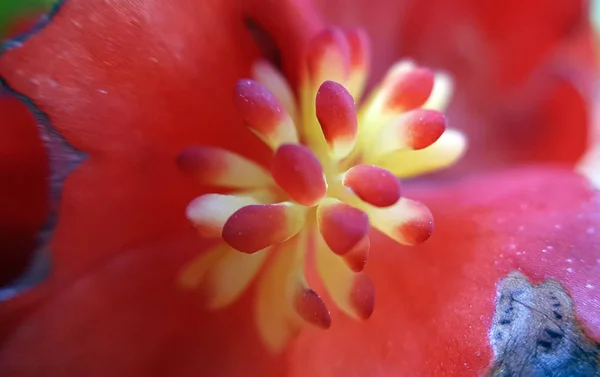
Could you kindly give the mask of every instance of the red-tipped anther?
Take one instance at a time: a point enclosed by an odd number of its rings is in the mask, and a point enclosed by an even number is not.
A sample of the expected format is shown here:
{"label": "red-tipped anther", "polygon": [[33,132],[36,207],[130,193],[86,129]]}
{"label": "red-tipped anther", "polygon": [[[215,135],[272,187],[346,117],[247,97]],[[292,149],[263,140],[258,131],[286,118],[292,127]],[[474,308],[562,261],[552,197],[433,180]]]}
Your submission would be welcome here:
{"label": "red-tipped anther", "polygon": [[376,157],[386,156],[390,153],[405,149],[420,150],[428,147],[438,140],[444,132],[446,127],[446,119],[442,113],[433,110],[415,109],[398,116],[381,130],[372,148],[367,150],[367,154]]}
{"label": "red-tipped anther", "polygon": [[424,216],[420,216],[411,221],[408,221],[396,228],[396,233],[398,238],[403,238],[398,242],[408,245],[417,245],[426,241],[431,235],[433,231],[433,220]]}
{"label": "red-tipped anther", "polygon": [[393,71],[386,78],[383,84],[386,95],[386,99],[384,108],[390,111],[398,112],[403,111],[408,111],[422,106],[428,99],[433,89],[435,75],[431,70],[423,68],[413,67],[414,68],[401,69]]}
{"label": "red-tipped anther", "polygon": [[367,235],[353,247],[350,251],[343,255],[343,258],[350,269],[354,272],[361,272],[364,268],[367,262],[369,254],[370,246],[370,240],[368,235]]}
{"label": "red-tipped anther", "polygon": [[333,155],[337,158],[342,158],[347,156],[353,149],[356,141],[358,125],[354,101],[351,95],[341,84],[331,81],[325,81],[320,87],[316,95],[316,114],[323,131],[324,135]]}
{"label": "red-tipped anther", "polygon": [[358,246],[361,241],[366,237],[369,231],[370,227],[368,215],[362,211],[335,199],[329,198],[317,208],[317,219],[320,232],[325,242],[334,253],[341,255],[348,253]]}
{"label": "red-tipped anther", "polygon": [[401,120],[397,125],[398,131],[403,133],[397,137],[404,138],[409,147],[416,150],[423,149],[429,146],[439,139],[444,132],[446,127],[446,120],[443,114],[437,111],[417,109],[403,115]]}
{"label": "red-tipped anther", "polygon": [[307,54],[307,66],[310,79],[317,85],[328,79],[340,82],[344,82],[348,78],[350,66],[350,49],[345,35],[339,29],[326,29],[317,35],[309,42]]}
{"label": "red-tipped anther", "polygon": [[243,79],[238,82],[235,88],[235,103],[242,116],[245,123],[268,143],[274,149],[283,143],[295,143],[298,141],[295,126],[291,118],[279,100],[267,88],[255,81],[247,79]]}
{"label": "red-tipped anther", "polygon": [[361,29],[354,29],[345,32],[348,43],[350,54],[350,75],[347,86],[350,92],[357,98],[362,94],[370,68],[370,48],[369,39],[366,32]]}
{"label": "red-tipped anther", "polygon": [[192,175],[199,183],[203,184],[234,188],[253,188],[272,184],[272,180],[267,171],[253,162],[243,157],[228,151],[216,147],[204,146],[194,146],[184,149],[177,158],[178,166],[184,171]]}
{"label": "red-tipped anther", "polygon": [[272,245],[284,242],[295,235],[302,227],[304,223],[304,210],[300,207],[291,203],[276,203],[278,204],[256,205],[250,205],[241,208],[232,215],[229,218],[223,226],[222,237],[230,246],[239,251],[247,253],[253,253]]}
{"label": "red-tipped anther", "polygon": [[317,204],[325,197],[327,190],[327,185],[321,164],[317,158],[310,149],[302,145],[286,144],[278,148],[273,158],[271,169],[272,176],[276,183],[296,202],[309,207]]}
{"label": "red-tipped anther", "polygon": [[367,275],[359,274],[355,276],[350,293],[350,303],[352,306],[354,312],[360,319],[368,319],[373,312],[375,301],[375,291],[374,286],[370,278]]}
{"label": "red-tipped anther", "polygon": [[348,170],[344,176],[343,184],[350,189],[360,198],[364,201],[376,207],[388,207],[393,205],[399,200],[401,195],[400,182],[394,175],[387,170],[376,166],[368,165],[356,165]]}
{"label": "red-tipped anther", "polygon": [[303,290],[298,293],[294,300],[294,307],[297,313],[307,322],[327,330],[331,325],[331,320],[330,313],[325,304],[315,291],[309,288]]}
{"label": "red-tipped anther", "polygon": [[420,244],[429,238],[433,230],[433,216],[426,206],[419,202],[404,198],[401,198],[394,206],[382,209],[375,209],[369,213],[372,225],[383,233],[401,244],[410,245]]}

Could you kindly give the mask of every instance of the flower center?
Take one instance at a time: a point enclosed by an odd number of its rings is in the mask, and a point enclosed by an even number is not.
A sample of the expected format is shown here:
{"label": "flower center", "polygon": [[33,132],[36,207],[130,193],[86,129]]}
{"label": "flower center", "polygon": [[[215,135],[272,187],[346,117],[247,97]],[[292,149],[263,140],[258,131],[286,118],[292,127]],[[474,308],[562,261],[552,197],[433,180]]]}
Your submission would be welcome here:
{"label": "flower center", "polygon": [[309,44],[298,101],[285,78],[273,67],[262,61],[255,64],[253,79],[240,80],[235,89],[235,102],[247,126],[273,150],[271,166],[266,169],[230,151],[209,146],[195,146],[182,151],[178,161],[181,168],[195,176],[200,183],[225,187],[234,190],[231,194],[205,194],[191,201],[186,214],[201,236],[221,240],[216,247],[204,253],[186,267],[181,276],[182,285],[190,288],[203,287],[210,308],[225,307],[236,300],[258,275],[254,318],[262,338],[270,349],[279,352],[306,322],[327,329],[331,322],[329,310],[318,294],[310,288],[305,277],[308,256],[312,254],[317,273],[335,305],[352,317],[366,320],[374,309],[374,289],[370,279],[362,272],[370,250],[369,234],[371,227],[402,244],[411,245],[424,242],[434,228],[431,214],[424,204],[402,197],[398,177],[408,177],[452,165],[462,154],[467,143],[459,132],[446,129],[446,121],[441,112],[450,95],[450,83],[447,77],[407,62],[397,63],[357,110],[355,104],[362,96],[369,67],[367,39],[362,32],[331,29],[318,34]]}

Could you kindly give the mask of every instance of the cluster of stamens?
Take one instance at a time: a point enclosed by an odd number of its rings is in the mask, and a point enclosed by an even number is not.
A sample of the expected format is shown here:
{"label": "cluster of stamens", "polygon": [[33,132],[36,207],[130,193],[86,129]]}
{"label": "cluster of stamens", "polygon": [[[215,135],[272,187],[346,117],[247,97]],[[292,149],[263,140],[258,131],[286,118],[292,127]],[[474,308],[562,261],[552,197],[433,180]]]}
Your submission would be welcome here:
{"label": "cluster of stamens", "polygon": [[313,253],[318,275],[334,303],[349,316],[366,320],[374,309],[374,291],[371,280],[362,271],[369,255],[371,226],[401,244],[412,245],[426,241],[434,228],[431,214],[424,204],[402,197],[398,177],[408,177],[445,167],[455,162],[463,152],[466,142],[459,132],[446,129],[446,120],[440,112],[447,102],[450,90],[448,78],[407,61],[396,64],[357,112],[355,106],[364,89],[369,63],[367,40],[362,32],[331,29],[318,34],[309,44],[298,102],[284,77],[269,63],[261,61],[254,66],[253,79],[240,80],[235,89],[235,102],[247,126],[273,150],[271,167],[265,168],[235,153],[215,147],[195,146],[184,150],[179,157],[179,167],[195,176],[200,183],[232,189],[230,194],[208,193],[197,198],[188,205],[187,215],[202,237],[219,239],[217,246],[201,255],[187,266],[181,276],[182,285],[192,288],[203,287],[211,308],[221,308],[234,302],[258,275],[255,317],[259,332],[268,347],[280,351],[305,322],[327,329],[331,322],[329,310],[317,293],[310,288],[305,275],[307,256]]}

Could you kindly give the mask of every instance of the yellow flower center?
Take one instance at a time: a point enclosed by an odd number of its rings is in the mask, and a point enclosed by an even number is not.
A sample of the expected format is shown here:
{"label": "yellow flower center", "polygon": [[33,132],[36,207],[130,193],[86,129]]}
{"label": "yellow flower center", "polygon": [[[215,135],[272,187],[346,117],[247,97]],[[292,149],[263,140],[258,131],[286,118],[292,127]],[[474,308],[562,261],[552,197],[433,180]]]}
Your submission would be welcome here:
{"label": "yellow flower center", "polygon": [[180,281],[185,288],[203,288],[210,308],[222,308],[235,301],[254,279],[258,279],[254,318],[264,343],[274,351],[280,351],[305,323],[328,329],[331,322],[330,313],[322,299],[309,286],[305,277],[307,258],[313,252],[317,272],[335,305],[352,317],[366,319],[371,315],[374,305],[374,290],[371,280],[362,272],[370,252],[369,232],[372,227],[402,244],[411,245],[426,241],[434,227],[431,214],[424,204],[402,197],[398,177],[409,177],[452,165],[462,154],[467,143],[458,131],[447,130],[444,116],[440,112],[449,100],[451,85],[448,78],[407,61],[396,64],[357,110],[355,104],[362,96],[369,67],[367,39],[362,32],[331,29],[318,34],[308,47],[298,102],[284,77],[268,63],[261,61],[255,64],[253,78],[238,81],[235,91],[236,104],[247,126],[274,151],[271,166],[266,169],[230,151],[208,146],[195,146],[181,152],[178,163],[182,169],[195,175],[199,182],[234,189],[232,194],[204,194],[190,203],[186,214],[201,236],[221,240],[216,247],[202,254],[184,269]]}

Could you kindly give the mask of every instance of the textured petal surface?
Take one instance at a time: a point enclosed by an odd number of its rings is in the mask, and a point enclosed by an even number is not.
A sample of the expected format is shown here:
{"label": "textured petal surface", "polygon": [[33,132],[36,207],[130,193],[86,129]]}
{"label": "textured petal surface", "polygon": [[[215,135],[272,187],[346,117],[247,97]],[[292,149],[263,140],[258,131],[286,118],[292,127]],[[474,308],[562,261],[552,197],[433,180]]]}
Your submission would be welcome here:
{"label": "textured petal surface", "polygon": [[[121,1],[72,1],[65,2],[52,22],[18,48],[6,52],[0,59],[0,72],[14,89],[31,98],[50,118],[55,127],[76,147],[91,156],[69,177],[65,185],[61,214],[53,245],[56,257],[63,261],[56,266],[56,275],[81,273],[99,261],[127,247],[160,238],[188,225],[182,214],[187,203],[198,194],[192,179],[176,169],[175,163],[178,151],[192,144],[216,145],[253,158],[264,165],[268,159],[268,149],[245,128],[233,105],[231,94],[238,78],[250,75],[251,62],[259,56],[259,51],[244,23],[244,15],[236,3],[213,1],[202,2],[183,0],[175,3],[149,0]],[[262,8],[254,7],[246,15],[261,17]],[[83,233],[77,229],[95,229]],[[236,132],[240,137],[229,137]],[[297,30],[294,35],[301,40]]]}
{"label": "textured petal surface", "polygon": [[[179,152],[189,145],[204,144],[226,148],[267,166],[270,151],[245,128],[230,99],[236,81],[251,74],[251,64],[261,54],[245,24],[245,18],[268,19],[274,13],[251,2],[237,2],[181,0],[173,3],[156,0],[113,1],[95,0],[68,0],[48,26],[0,57],[0,75],[18,92],[28,97],[49,117],[56,130],[89,157],[65,180],[57,225],[51,245],[54,261],[53,276],[40,288],[0,305],[0,374],[23,376],[197,376],[199,371],[216,376],[283,374],[277,361],[265,355],[248,315],[251,300],[243,298],[228,311],[206,314],[197,293],[182,291],[176,280],[184,264],[204,249],[185,216],[186,205],[203,190],[175,164]],[[262,25],[288,37],[282,56],[287,62],[286,51],[300,51],[307,15],[288,24],[283,16]],[[291,15],[296,6],[291,1],[280,8]]]}
{"label": "textured petal surface", "polygon": [[[261,346],[249,314],[251,303],[248,296],[224,311],[207,312],[197,292],[181,289],[176,282],[176,277],[186,261],[198,254],[196,248],[202,248],[195,233],[173,237],[146,245],[142,248],[120,253],[119,257],[100,265],[65,289],[45,296],[44,304],[22,316],[10,335],[3,339],[3,350],[0,354],[0,374],[10,376],[37,376],[60,377],[70,376],[159,377],[167,376],[190,377],[202,374],[221,377],[240,376],[282,376],[282,361],[270,357]],[[6,319],[6,309],[17,309],[13,301],[12,306],[0,307],[0,319]]]}
{"label": "textured petal surface", "polygon": [[379,236],[372,236],[371,256],[365,271],[372,277],[377,288],[377,307],[371,318],[362,324],[343,317],[337,311],[331,312],[334,320],[328,333],[307,330],[297,341],[292,359],[292,376],[393,376],[397,375],[478,376],[490,364],[491,354],[487,334],[493,313],[497,282],[511,271],[519,270],[536,282],[552,277],[562,283],[573,297],[579,319],[590,337],[600,341],[600,192],[592,190],[583,178],[567,171],[534,169],[530,168],[474,178],[443,187],[422,188],[411,196],[428,203],[436,218],[436,230],[429,241],[414,248],[403,248]]}

